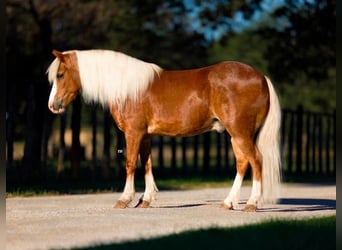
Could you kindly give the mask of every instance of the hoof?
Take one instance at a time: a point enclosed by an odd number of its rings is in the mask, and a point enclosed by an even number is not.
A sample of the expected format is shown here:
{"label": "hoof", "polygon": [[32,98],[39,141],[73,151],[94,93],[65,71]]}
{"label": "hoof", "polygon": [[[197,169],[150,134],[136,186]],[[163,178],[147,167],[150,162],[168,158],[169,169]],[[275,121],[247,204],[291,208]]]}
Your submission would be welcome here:
{"label": "hoof", "polygon": [[221,203],[220,208],[226,210],[233,210],[233,206],[231,204],[230,206],[224,203]]}
{"label": "hoof", "polygon": [[248,204],[244,207],[243,211],[248,212],[255,212],[257,208],[256,205]]}
{"label": "hoof", "polygon": [[144,200],[140,200],[139,203],[134,207],[139,208],[149,208],[150,206],[150,202]]}
{"label": "hoof", "polygon": [[118,200],[114,207],[114,208],[118,208],[122,209],[127,208],[129,203],[131,202],[123,200]]}

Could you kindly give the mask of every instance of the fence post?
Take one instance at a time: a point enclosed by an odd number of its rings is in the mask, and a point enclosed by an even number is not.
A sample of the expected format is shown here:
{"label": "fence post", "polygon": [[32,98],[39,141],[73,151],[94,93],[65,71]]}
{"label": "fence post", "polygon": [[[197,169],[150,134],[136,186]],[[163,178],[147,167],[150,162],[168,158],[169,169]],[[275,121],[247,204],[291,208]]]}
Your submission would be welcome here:
{"label": "fence post", "polygon": [[317,125],[318,115],[314,114],[313,117],[313,124],[312,145],[312,162],[313,174],[317,174],[316,163],[316,152],[317,134]]}
{"label": "fence post", "polygon": [[216,133],[217,140],[216,143],[216,147],[217,153],[216,158],[217,160],[216,165],[217,171],[216,171],[218,175],[221,174],[221,164],[222,166],[221,161],[222,163],[221,158],[222,156],[221,151],[221,138],[222,134],[220,133]]}
{"label": "fence post", "polygon": [[177,173],[177,160],[176,151],[177,147],[176,143],[176,139],[175,137],[171,137],[171,165],[172,173],[176,175]]}
{"label": "fence post", "polygon": [[333,135],[333,162],[334,170],[332,174],[335,176],[336,176],[336,168],[337,164],[336,159],[336,136],[337,138],[336,129],[336,108],[333,113],[333,133],[332,131]]}
{"label": "fence post", "polygon": [[184,137],[180,140],[182,141],[181,145],[182,144],[182,170],[183,174],[186,174],[187,172],[187,164],[186,153],[187,149],[186,144],[187,139]]}
{"label": "fence post", "polygon": [[194,138],[193,142],[194,152],[193,158],[194,156],[193,163],[193,168],[196,175],[198,172],[198,151],[199,137],[197,134]]}
{"label": "fence post", "polygon": [[318,166],[319,174],[323,174],[323,130],[322,117],[318,117]]}
{"label": "fence post", "polygon": [[164,172],[164,152],[163,150],[164,140],[163,136],[159,136],[158,139],[159,137],[158,144],[158,165],[159,165],[158,167],[161,171],[162,175]]}
{"label": "fence post", "polygon": [[300,174],[302,169],[302,143],[303,125],[303,107],[302,105],[298,105],[297,108],[297,127],[296,132],[297,130],[296,137],[297,137],[296,142],[296,174]]}
{"label": "fence post", "polygon": [[97,137],[97,110],[95,105],[93,104],[91,107],[91,115],[92,133],[92,158],[91,171],[94,171],[96,168],[96,164],[97,158],[96,160],[97,154],[96,155]]}
{"label": "fence post", "polygon": [[292,172],[293,158],[292,160],[293,146],[293,141],[294,123],[294,113],[292,112],[290,112],[290,123],[288,135],[288,169],[287,169],[289,174],[293,173]]}
{"label": "fence post", "polygon": [[110,136],[111,120],[112,122],[111,116],[109,110],[105,110],[103,114],[104,114],[104,121],[103,119],[104,125],[103,123],[104,129],[103,133],[104,138],[103,153],[102,174],[102,176],[104,179],[108,179],[109,177],[110,157],[110,148],[111,134]]}
{"label": "fence post", "polygon": [[60,115],[60,124],[59,143],[58,155],[57,172],[57,179],[63,178],[62,173],[64,176],[64,164],[65,146],[65,137],[64,139],[66,124],[66,112]]}
{"label": "fence post", "polygon": [[330,116],[327,116],[326,136],[325,145],[325,160],[326,162],[325,167],[326,171],[326,175],[329,175],[330,173],[330,147],[331,149],[330,139],[332,138],[331,135],[331,121]]}
{"label": "fence post", "polygon": [[[225,160],[224,162],[225,166],[224,168],[228,174],[229,173],[231,172],[230,164],[229,151],[230,142],[229,138],[230,138],[228,133],[226,132],[224,132],[224,141],[225,149],[224,156]],[[233,160],[234,162],[234,158],[233,156]]]}
{"label": "fence post", "polygon": [[70,156],[71,164],[72,178],[77,179],[79,178],[80,165],[81,157],[80,133],[81,125],[81,97],[77,96],[74,101],[72,105],[72,115],[71,119],[72,137],[72,142]]}
{"label": "fence post", "polygon": [[306,139],[305,156],[306,167],[305,171],[307,175],[308,174],[311,172],[310,168],[311,170],[310,149],[312,139],[311,137],[312,133],[311,118],[312,117],[311,113],[307,113],[306,120]]}
{"label": "fence post", "polygon": [[203,140],[204,138],[203,145],[204,150],[203,155],[203,172],[204,174],[208,174],[210,166],[210,132],[208,132],[203,134]]}

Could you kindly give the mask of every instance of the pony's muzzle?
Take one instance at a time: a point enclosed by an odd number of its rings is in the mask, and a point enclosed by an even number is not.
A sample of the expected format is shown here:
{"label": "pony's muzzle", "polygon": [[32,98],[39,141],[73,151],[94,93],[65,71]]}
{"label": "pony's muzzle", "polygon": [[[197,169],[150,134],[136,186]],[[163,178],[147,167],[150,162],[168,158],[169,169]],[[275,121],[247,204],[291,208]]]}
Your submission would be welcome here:
{"label": "pony's muzzle", "polygon": [[54,101],[53,105],[53,109],[56,110],[63,109],[64,108],[62,102],[63,101]]}
{"label": "pony's muzzle", "polygon": [[59,100],[54,100],[51,104],[50,102],[48,106],[50,110],[50,111],[55,114],[60,114],[64,112],[65,110],[65,108],[64,108],[62,100],[61,99]]}

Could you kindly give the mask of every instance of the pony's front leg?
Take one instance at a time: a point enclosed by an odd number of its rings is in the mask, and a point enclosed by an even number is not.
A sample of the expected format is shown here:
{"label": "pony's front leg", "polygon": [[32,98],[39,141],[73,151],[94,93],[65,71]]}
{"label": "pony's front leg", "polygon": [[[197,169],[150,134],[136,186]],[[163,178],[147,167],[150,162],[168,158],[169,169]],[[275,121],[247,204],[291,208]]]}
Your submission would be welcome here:
{"label": "pony's front leg", "polygon": [[125,133],[126,143],[127,152],[126,161],[126,181],[123,193],[122,194],[114,207],[117,208],[126,208],[128,205],[133,199],[135,195],[134,178],[135,172],[137,165],[137,160],[139,148],[141,140],[141,137],[140,137],[136,135],[128,135],[128,133]]}
{"label": "pony's front leg", "polygon": [[150,136],[146,136],[143,140],[140,147],[140,154],[141,162],[142,166],[145,166],[145,191],[143,196],[139,201],[139,202],[136,207],[145,208],[149,207],[151,202],[155,199],[156,195],[156,193],[158,190],[156,185],[154,179],[152,171],[152,167],[151,146],[151,138]]}

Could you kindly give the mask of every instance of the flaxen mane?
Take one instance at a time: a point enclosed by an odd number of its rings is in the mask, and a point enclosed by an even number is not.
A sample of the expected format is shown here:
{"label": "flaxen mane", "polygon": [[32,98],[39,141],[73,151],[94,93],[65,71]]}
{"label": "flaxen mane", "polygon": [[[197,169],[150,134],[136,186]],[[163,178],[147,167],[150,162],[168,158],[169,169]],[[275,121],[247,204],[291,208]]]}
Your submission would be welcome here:
{"label": "flaxen mane", "polygon": [[[155,77],[159,75],[162,70],[159,66],[139,60],[119,52],[104,50],[92,50],[82,51],[74,50],[65,52],[63,54],[75,52],[76,53],[83,94],[84,99],[89,102],[98,102],[105,106],[109,103],[114,103],[120,107],[128,97],[134,101],[144,92]],[[48,80],[53,84],[56,79],[57,72],[60,62],[57,57],[51,64],[48,70]]]}

